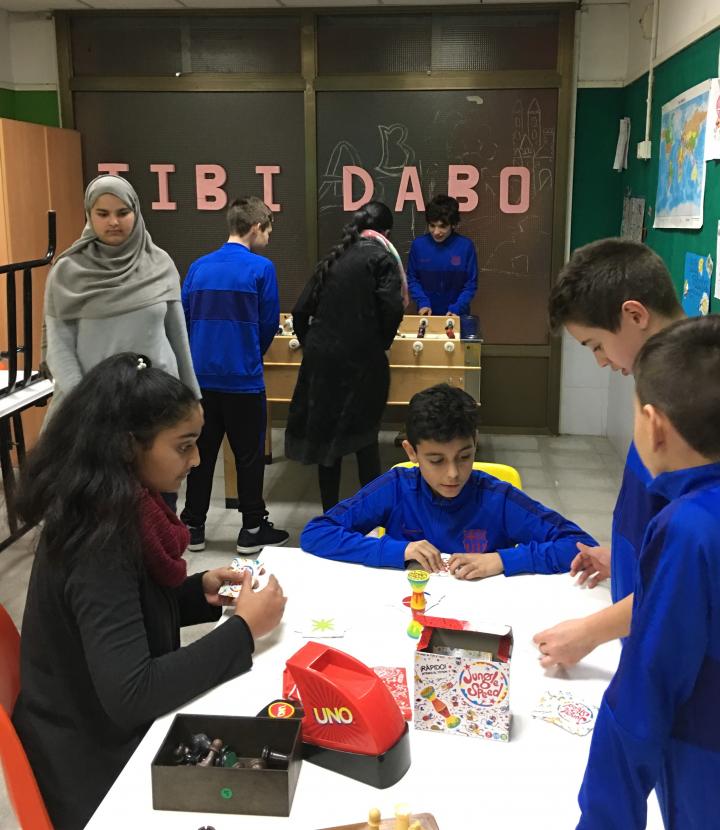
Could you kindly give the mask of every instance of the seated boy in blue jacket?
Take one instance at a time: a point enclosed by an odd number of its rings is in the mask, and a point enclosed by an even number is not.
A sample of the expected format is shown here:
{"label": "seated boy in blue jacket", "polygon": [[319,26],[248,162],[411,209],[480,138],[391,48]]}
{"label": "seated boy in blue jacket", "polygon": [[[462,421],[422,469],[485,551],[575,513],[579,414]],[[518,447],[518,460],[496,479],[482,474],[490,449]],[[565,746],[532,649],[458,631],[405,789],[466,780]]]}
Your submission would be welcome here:
{"label": "seated boy in blue jacket", "polygon": [[[555,512],[534,501],[516,487],[472,468],[475,456],[478,408],[472,397],[460,389],[442,383],[414,395],[409,405],[404,448],[410,460],[419,464],[413,468],[393,468],[320,517],[310,520],[300,537],[302,549],[322,557],[374,566],[402,568],[411,560],[432,573],[445,569],[440,552],[452,554],[448,561],[449,571],[459,579],[478,579],[504,573],[508,576],[523,573],[554,573],[568,571],[577,550],[577,543],[597,544],[587,533]],[[385,528],[385,535],[377,539],[365,535],[380,525]]]}
{"label": "seated boy in blue jacket", "polygon": [[717,704],[720,687],[720,453],[720,318],[712,316],[675,323],[646,341],[633,366],[636,384],[634,439],[639,456],[654,478],[649,487],[670,502],[649,522],[642,545],[635,585],[631,629],[616,673],[603,698],[592,741],[587,769],[579,798],[582,814],[578,830],[632,830],[646,827],[646,799],[655,786],[666,828],[706,830],[720,825],[720,709]]}

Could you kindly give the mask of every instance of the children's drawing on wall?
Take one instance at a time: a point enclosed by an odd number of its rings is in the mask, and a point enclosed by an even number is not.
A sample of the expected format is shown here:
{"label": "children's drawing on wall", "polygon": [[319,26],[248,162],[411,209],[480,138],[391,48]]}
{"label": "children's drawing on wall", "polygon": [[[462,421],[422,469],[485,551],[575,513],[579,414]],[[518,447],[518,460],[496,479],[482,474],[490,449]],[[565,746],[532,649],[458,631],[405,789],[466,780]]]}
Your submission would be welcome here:
{"label": "children's drawing on wall", "polygon": [[689,316],[705,316],[709,313],[711,280],[714,263],[710,254],[705,256],[687,252],[685,256],[685,266],[682,303],[685,313]]}
{"label": "children's drawing on wall", "polygon": [[720,159],[720,78],[713,78],[711,82],[709,97],[706,129],[705,152],[705,160]]}
{"label": "children's drawing on wall", "polygon": [[638,242],[644,242],[643,226],[645,209],[645,198],[626,195],[623,201],[623,211],[620,236]]}
{"label": "children's drawing on wall", "polygon": [[705,180],[705,147],[710,81],[704,81],[673,99],[662,107],[658,183],[654,227],[693,229],[702,227]]}

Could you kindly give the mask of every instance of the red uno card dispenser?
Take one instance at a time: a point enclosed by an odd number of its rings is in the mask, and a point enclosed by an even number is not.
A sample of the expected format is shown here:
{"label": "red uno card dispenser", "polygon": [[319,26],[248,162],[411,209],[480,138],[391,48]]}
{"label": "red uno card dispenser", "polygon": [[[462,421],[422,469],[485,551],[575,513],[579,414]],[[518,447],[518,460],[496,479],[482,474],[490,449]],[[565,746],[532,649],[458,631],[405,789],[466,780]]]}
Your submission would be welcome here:
{"label": "red uno card dispenser", "polygon": [[400,780],[410,766],[409,731],[402,714],[390,691],[373,670],[344,652],[310,641],[287,661],[287,668],[296,686],[305,713],[302,724],[303,756],[308,761],[379,788],[386,788]]}

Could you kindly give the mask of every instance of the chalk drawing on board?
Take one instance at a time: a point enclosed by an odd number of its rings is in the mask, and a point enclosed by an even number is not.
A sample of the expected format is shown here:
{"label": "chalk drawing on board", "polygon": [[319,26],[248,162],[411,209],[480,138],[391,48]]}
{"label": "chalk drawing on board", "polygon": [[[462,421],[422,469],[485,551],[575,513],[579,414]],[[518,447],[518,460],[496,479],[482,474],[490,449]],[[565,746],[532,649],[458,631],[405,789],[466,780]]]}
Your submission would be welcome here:
{"label": "chalk drawing on board", "polygon": [[537,99],[533,98],[526,108],[520,99],[516,100],[512,112],[513,165],[525,167],[532,172],[532,193],[537,193],[548,187],[552,187],[555,149],[555,129],[551,127],[543,127],[543,117],[542,108]]}
{"label": "chalk drawing on board", "polygon": [[407,142],[409,131],[407,125],[397,123],[390,125],[377,125],[380,136],[381,155],[375,169],[379,174],[390,177],[401,177],[404,166],[415,166],[415,151]]}
{"label": "chalk drawing on board", "polygon": [[332,210],[343,205],[342,184],[343,177],[342,172],[344,166],[363,166],[361,155],[355,146],[349,141],[342,139],[335,144],[331,153],[320,183],[318,195],[320,213]]}

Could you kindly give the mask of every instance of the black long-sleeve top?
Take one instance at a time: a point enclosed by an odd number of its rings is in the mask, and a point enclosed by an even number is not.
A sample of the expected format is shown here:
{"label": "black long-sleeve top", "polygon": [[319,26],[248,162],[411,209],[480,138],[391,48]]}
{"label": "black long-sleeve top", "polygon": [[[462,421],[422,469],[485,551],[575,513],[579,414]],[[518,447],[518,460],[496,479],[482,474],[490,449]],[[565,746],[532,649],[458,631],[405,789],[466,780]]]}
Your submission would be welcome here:
{"label": "black long-sleeve top", "polygon": [[220,609],[207,604],[203,593],[201,573],[188,578],[177,590],[159,586],[150,577],[142,561],[131,561],[120,542],[103,550],[78,550],[69,562],[52,561],[41,539],[31,575],[21,635],[21,689],[12,718],[29,758],[56,830],[83,828],[154,720],[220,683],[246,671],[252,666],[253,638],[245,622],[236,616],[189,646],[180,649],[179,627],[219,619]]}

